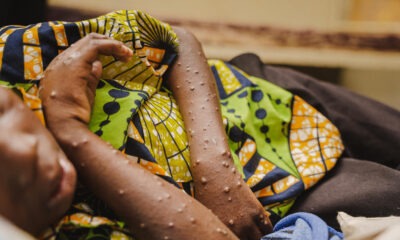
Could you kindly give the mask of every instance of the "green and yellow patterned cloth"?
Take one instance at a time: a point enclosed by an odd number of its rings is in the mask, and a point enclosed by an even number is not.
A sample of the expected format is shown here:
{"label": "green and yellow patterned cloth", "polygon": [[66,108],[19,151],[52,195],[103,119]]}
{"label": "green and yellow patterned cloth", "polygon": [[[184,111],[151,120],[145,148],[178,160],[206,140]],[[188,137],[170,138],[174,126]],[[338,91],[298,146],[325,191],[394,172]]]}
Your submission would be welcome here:
{"label": "green and yellow patterned cloth", "polygon": [[[135,51],[131,62],[123,63],[112,57],[102,57],[103,75],[97,89],[90,129],[113,146],[126,154],[139,157],[138,162],[146,169],[191,194],[193,190],[188,143],[182,118],[171,92],[163,86],[163,75],[177,54],[178,39],[169,26],[140,11],[118,11],[97,18],[79,22],[48,22],[27,26],[8,26],[0,29],[0,85],[14,89],[44,123],[38,91],[38,85],[45,69],[53,58],[79,39],[92,32],[104,34],[120,41]],[[298,195],[315,184],[333,167],[344,149],[338,130],[329,120],[299,97],[262,79],[251,76],[229,64],[218,60],[210,60],[209,64],[217,84],[224,123],[229,142],[238,170],[242,172],[245,181],[266,209],[274,216],[284,216]],[[75,195],[74,204],[60,223],[45,234],[43,239],[134,239],[132,235],[111,211],[80,184]]]}

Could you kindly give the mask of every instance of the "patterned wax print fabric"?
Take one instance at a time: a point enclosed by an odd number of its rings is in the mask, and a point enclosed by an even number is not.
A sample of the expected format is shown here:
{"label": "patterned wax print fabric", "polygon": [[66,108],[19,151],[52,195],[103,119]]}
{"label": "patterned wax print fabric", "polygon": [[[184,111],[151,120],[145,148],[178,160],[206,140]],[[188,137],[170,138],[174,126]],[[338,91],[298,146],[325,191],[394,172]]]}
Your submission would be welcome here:
{"label": "patterned wax print fabric", "polygon": [[[140,11],[118,11],[93,19],[74,23],[62,22],[49,22],[26,26],[8,26],[0,29],[0,84],[12,88],[45,124],[41,110],[41,102],[38,96],[38,85],[45,69],[53,58],[73,43],[91,32],[101,33],[121,41],[134,50],[134,56],[130,62],[122,63],[111,57],[101,57],[104,71],[97,89],[92,117],[89,126],[92,131],[128,156],[136,156],[141,166],[192,195],[193,191],[188,144],[183,120],[171,92],[162,85],[162,77],[177,53],[178,40],[169,26]],[[219,93],[223,120],[235,162],[244,179],[271,216],[278,218],[284,216],[298,195],[312,186],[332,168],[343,151],[343,146],[337,128],[315,109],[300,98],[262,79],[251,76],[227,63],[217,60],[210,60],[209,64],[215,78]],[[45,239],[90,239],[98,237],[108,239],[134,239],[132,235],[107,206],[96,198],[83,186],[79,185],[75,195],[74,204],[64,218],[45,235]]]}

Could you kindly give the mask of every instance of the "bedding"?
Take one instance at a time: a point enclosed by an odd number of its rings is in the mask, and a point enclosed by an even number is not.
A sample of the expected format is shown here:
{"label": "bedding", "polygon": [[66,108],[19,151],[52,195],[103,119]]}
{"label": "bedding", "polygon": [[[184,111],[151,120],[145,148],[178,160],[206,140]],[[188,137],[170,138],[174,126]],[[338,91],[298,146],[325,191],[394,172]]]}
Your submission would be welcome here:
{"label": "bedding", "polygon": [[[139,157],[138,163],[148,170],[193,195],[193,187],[190,169],[189,148],[183,121],[172,94],[163,84],[163,76],[177,54],[176,49],[179,41],[169,26],[140,11],[117,11],[97,18],[74,23],[58,22],[47,22],[26,26],[8,26],[0,29],[1,59],[0,65],[1,85],[14,89],[44,123],[40,101],[38,97],[40,80],[46,67],[55,56],[82,37],[92,32],[97,32],[122,41],[134,50],[134,58],[125,65],[111,57],[102,57],[103,70],[102,79],[97,87],[96,96],[89,128],[95,133],[114,147],[128,155]],[[272,220],[276,220],[285,215],[298,196],[317,182],[334,166],[343,149],[339,131],[329,120],[301,98],[263,79],[249,75],[230,64],[219,60],[210,60],[209,64],[215,78],[219,93],[223,120],[237,169],[262,204],[271,215]],[[72,208],[55,229],[55,235],[60,238],[76,238],[82,235],[98,234],[111,237],[115,235],[130,235],[123,224],[109,209],[82,186],[78,186],[75,202]]]}
{"label": "bedding", "polygon": [[335,168],[323,179],[311,189],[297,199],[289,213],[302,212],[314,213],[336,229],[341,229],[337,219],[337,211],[343,211],[354,216],[377,217],[384,217],[392,215],[400,216],[400,189],[397,185],[400,181],[400,115],[399,111],[381,103],[350,91],[342,87],[319,80],[288,68],[274,66],[263,63],[255,53],[246,53],[232,59],[230,63],[257,77],[264,78],[277,85],[301,97],[326,116],[337,126],[346,147]]}
{"label": "bedding", "polygon": [[[371,159],[378,155],[372,150],[381,148],[375,144],[383,140],[372,139],[372,144],[364,146],[361,141],[353,142],[358,138],[365,140],[364,125],[358,127],[358,121],[351,125],[353,119],[368,119],[369,113],[365,113],[366,107],[350,111],[358,116],[351,115],[345,106],[357,107],[370,101],[333,87],[321,84],[300,74],[262,64],[256,56],[251,54],[237,57],[228,63],[220,60],[210,60],[209,64],[214,74],[218,88],[223,118],[232,153],[238,170],[260,201],[270,213],[272,221],[277,221],[288,212],[303,209],[320,214],[331,222],[330,214],[340,208],[326,198],[326,194],[336,194],[331,190],[314,185],[326,175],[335,181],[343,170],[335,175],[330,173],[346,146],[345,154],[355,157],[363,157],[366,151],[372,152]],[[170,182],[189,194],[193,194],[190,171],[189,149],[184,124],[172,94],[163,84],[163,76],[176,55],[176,47],[179,42],[169,26],[140,11],[119,11],[97,18],[73,23],[59,22],[50,22],[27,26],[10,26],[0,29],[1,52],[0,75],[1,85],[14,89],[44,123],[38,91],[40,80],[47,65],[56,55],[82,37],[92,32],[98,32],[122,41],[136,51],[133,60],[126,64],[122,64],[111,57],[102,57],[104,72],[96,93],[96,97],[90,129],[114,147],[128,155],[139,156],[139,165]],[[78,185],[74,205],[60,223],[45,234],[44,238],[71,239],[103,236],[111,239],[134,238],[127,230],[124,223],[117,218],[107,206],[95,198],[84,186]],[[373,111],[380,111],[388,117],[385,121],[391,121],[390,129],[398,132],[398,112],[384,107]],[[376,185],[383,187],[383,197],[399,197],[399,192],[383,181],[369,179]],[[400,164],[390,156],[399,151],[388,147],[387,155],[377,158],[380,163],[393,167]],[[396,134],[384,134],[390,130],[385,124],[377,123],[377,133],[366,133],[374,136],[381,135],[389,140],[398,139]],[[311,187],[317,200],[307,197],[311,193],[303,192]],[[391,174],[388,182],[398,178],[398,174],[387,169]],[[335,183],[335,187],[351,186],[339,181]],[[363,129],[354,136],[346,134]],[[321,203],[331,204],[332,208],[325,208]],[[354,162],[350,160],[340,164],[347,169],[347,162]],[[359,160],[358,170],[365,169]],[[299,86],[300,91],[287,85]],[[340,135],[345,135],[343,145]],[[393,190],[389,196],[386,188]],[[366,182],[356,182],[362,185]],[[349,198],[354,196],[349,192]]]}

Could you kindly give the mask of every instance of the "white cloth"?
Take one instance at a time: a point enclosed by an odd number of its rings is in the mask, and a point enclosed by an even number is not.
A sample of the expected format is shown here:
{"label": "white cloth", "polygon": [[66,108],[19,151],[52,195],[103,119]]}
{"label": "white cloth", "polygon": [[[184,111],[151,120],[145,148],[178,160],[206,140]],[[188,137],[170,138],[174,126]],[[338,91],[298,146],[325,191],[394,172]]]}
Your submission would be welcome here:
{"label": "white cloth", "polygon": [[32,236],[17,227],[9,221],[0,215],[0,240],[36,240]]}
{"label": "white cloth", "polygon": [[346,240],[393,240],[400,239],[400,216],[377,217],[373,218],[361,217],[354,217],[347,214],[343,212],[339,212],[337,218],[340,225],[343,233]]}

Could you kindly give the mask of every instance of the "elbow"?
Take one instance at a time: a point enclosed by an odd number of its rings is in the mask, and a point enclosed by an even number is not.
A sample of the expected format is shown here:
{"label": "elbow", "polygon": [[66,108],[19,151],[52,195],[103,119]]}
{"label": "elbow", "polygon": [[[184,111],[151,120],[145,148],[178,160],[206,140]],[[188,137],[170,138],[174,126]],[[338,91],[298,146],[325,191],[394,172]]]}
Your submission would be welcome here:
{"label": "elbow", "polygon": [[195,44],[199,46],[201,46],[201,44],[200,42],[194,34],[188,29],[183,27],[177,26],[172,26],[173,31],[175,32],[179,40],[180,44],[185,43]]}

